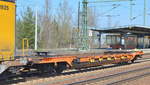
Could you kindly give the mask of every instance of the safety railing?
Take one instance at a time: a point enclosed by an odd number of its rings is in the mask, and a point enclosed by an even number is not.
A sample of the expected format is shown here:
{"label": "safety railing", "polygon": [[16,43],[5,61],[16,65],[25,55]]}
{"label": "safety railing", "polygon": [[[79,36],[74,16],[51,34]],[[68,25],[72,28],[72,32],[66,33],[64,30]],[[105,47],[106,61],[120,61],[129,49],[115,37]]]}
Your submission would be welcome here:
{"label": "safety railing", "polygon": [[28,52],[29,50],[29,42],[28,38],[24,38],[23,40],[22,38],[22,55],[25,56],[25,52]]}

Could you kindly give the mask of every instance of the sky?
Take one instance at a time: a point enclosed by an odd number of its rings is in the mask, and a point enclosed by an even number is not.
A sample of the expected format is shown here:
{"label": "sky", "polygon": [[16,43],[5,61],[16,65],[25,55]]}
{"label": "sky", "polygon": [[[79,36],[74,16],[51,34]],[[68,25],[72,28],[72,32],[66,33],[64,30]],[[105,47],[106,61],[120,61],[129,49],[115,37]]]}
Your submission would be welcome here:
{"label": "sky", "polygon": [[[132,18],[136,18],[134,20],[133,19],[131,24],[130,17],[130,3],[129,1],[113,2],[90,3],[88,5],[94,12],[96,17],[97,23],[96,29],[97,28],[103,28],[119,26],[132,25],[143,25],[143,14],[144,4],[144,0],[134,0],[132,6]],[[38,11],[41,12],[43,11],[44,5],[44,0],[17,0],[17,13],[18,17],[25,11],[27,6],[31,7],[35,12],[35,8],[38,8]],[[80,1],[81,2],[82,0],[67,0],[69,4],[71,9],[72,9],[72,15],[75,17],[77,17],[78,6],[78,2]],[[149,6],[150,0],[146,0],[147,2],[147,7],[146,5],[147,11],[146,26],[150,26],[150,4]],[[53,2],[52,5],[52,9],[56,12],[59,5],[59,3],[63,0],[50,0]],[[96,0],[88,0],[90,1],[94,1]],[[101,1],[102,0],[98,0],[96,1]],[[107,17],[110,16],[112,17]]]}

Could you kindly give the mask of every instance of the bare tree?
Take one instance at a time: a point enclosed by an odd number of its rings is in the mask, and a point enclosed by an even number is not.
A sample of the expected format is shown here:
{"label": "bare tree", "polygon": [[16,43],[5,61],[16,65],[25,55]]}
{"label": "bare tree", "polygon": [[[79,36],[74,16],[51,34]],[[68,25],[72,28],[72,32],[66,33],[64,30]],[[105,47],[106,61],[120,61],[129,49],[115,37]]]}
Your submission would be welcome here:
{"label": "bare tree", "polygon": [[41,22],[42,24],[41,25],[42,29],[40,35],[41,33],[41,41],[40,39],[41,43],[40,44],[42,48],[47,49],[53,48],[52,45],[53,47],[52,43],[53,43],[51,39],[52,39],[52,20],[51,5],[51,0],[45,0],[45,12],[43,16],[42,14]]}
{"label": "bare tree", "polygon": [[52,5],[52,0],[45,0],[45,14],[40,17],[42,17],[41,20],[41,27],[43,28],[40,34],[41,36],[41,40],[40,38],[41,43],[40,43],[42,48],[46,49],[59,48],[64,48],[69,47],[71,42],[72,36],[71,29],[72,31],[72,16],[71,12],[72,13],[67,0],[62,0],[59,5],[58,9],[59,10],[55,12],[57,13],[52,14],[51,3]]}
{"label": "bare tree", "polygon": [[58,19],[59,29],[59,47],[69,47],[70,43],[71,43],[72,33],[71,34],[72,26],[72,16],[71,12],[72,14],[71,10],[72,11],[69,7],[68,1],[66,0],[62,0],[62,1],[59,5]]}

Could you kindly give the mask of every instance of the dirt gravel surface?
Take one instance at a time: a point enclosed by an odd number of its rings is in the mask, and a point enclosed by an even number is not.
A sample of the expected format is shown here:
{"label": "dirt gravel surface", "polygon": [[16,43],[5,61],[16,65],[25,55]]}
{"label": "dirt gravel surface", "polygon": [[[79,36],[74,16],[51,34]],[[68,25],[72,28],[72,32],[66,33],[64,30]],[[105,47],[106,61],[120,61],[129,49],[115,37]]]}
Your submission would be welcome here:
{"label": "dirt gravel surface", "polygon": [[[77,73],[68,75],[62,75],[53,77],[45,78],[34,80],[29,81],[25,82],[18,83],[16,84],[12,84],[15,85],[61,85],[68,84],[81,81],[95,78],[107,76],[113,74],[120,73],[118,72],[123,72],[136,69],[143,67],[141,68],[148,67],[150,65],[150,61],[146,61],[148,62],[137,63],[128,65],[121,66],[117,66],[112,68],[108,68],[102,69],[102,68],[98,70],[94,70],[90,71]],[[90,83],[89,85],[91,85]],[[94,83],[93,85],[95,85]]]}
{"label": "dirt gravel surface", "polygon": [[[114,82],[123,80],[134,77],[135,76],[144,74],[150,72],[150,69],[146,69],[146,70],[141,71],[127,74],[115,77],[114,77],[110,79],[104,80],[100,82],[98,82],[98,84],[103,85],[104,84],[105,85],[109,84],[110,85],[112,83],[114,83]],[[116,84],[112,84],[114,85]],[[122,83],[121,82],[121,84],[122,84]]]}
{"label": "dirt gravel surface", "polygon": [[144,58],[150,58],[150,55],[146,55],[148,54],[141,56]]}
{"label": "dirt gravel surface", "polygon": [[130,81],[132,82],[127,82],[121,85],[150,85],[150,76],[146,77],[144,77],[136,80]]}

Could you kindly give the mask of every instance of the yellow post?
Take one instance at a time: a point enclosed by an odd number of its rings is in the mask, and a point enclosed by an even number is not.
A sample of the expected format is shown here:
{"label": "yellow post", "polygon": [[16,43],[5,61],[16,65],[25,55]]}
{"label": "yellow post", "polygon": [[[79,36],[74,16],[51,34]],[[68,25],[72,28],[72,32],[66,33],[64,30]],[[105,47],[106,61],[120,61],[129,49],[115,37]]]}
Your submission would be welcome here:
{"label": "yellow post", "polygon": [[[29,40],[26,38],[25,37],[22,41],[22,55],[25,56],[25,51],[28,52],[29,48]],[[25,45],[25,43],[26,43],[26,44]],[[26,46],[26,47],[25,48],[25,46]]]}

